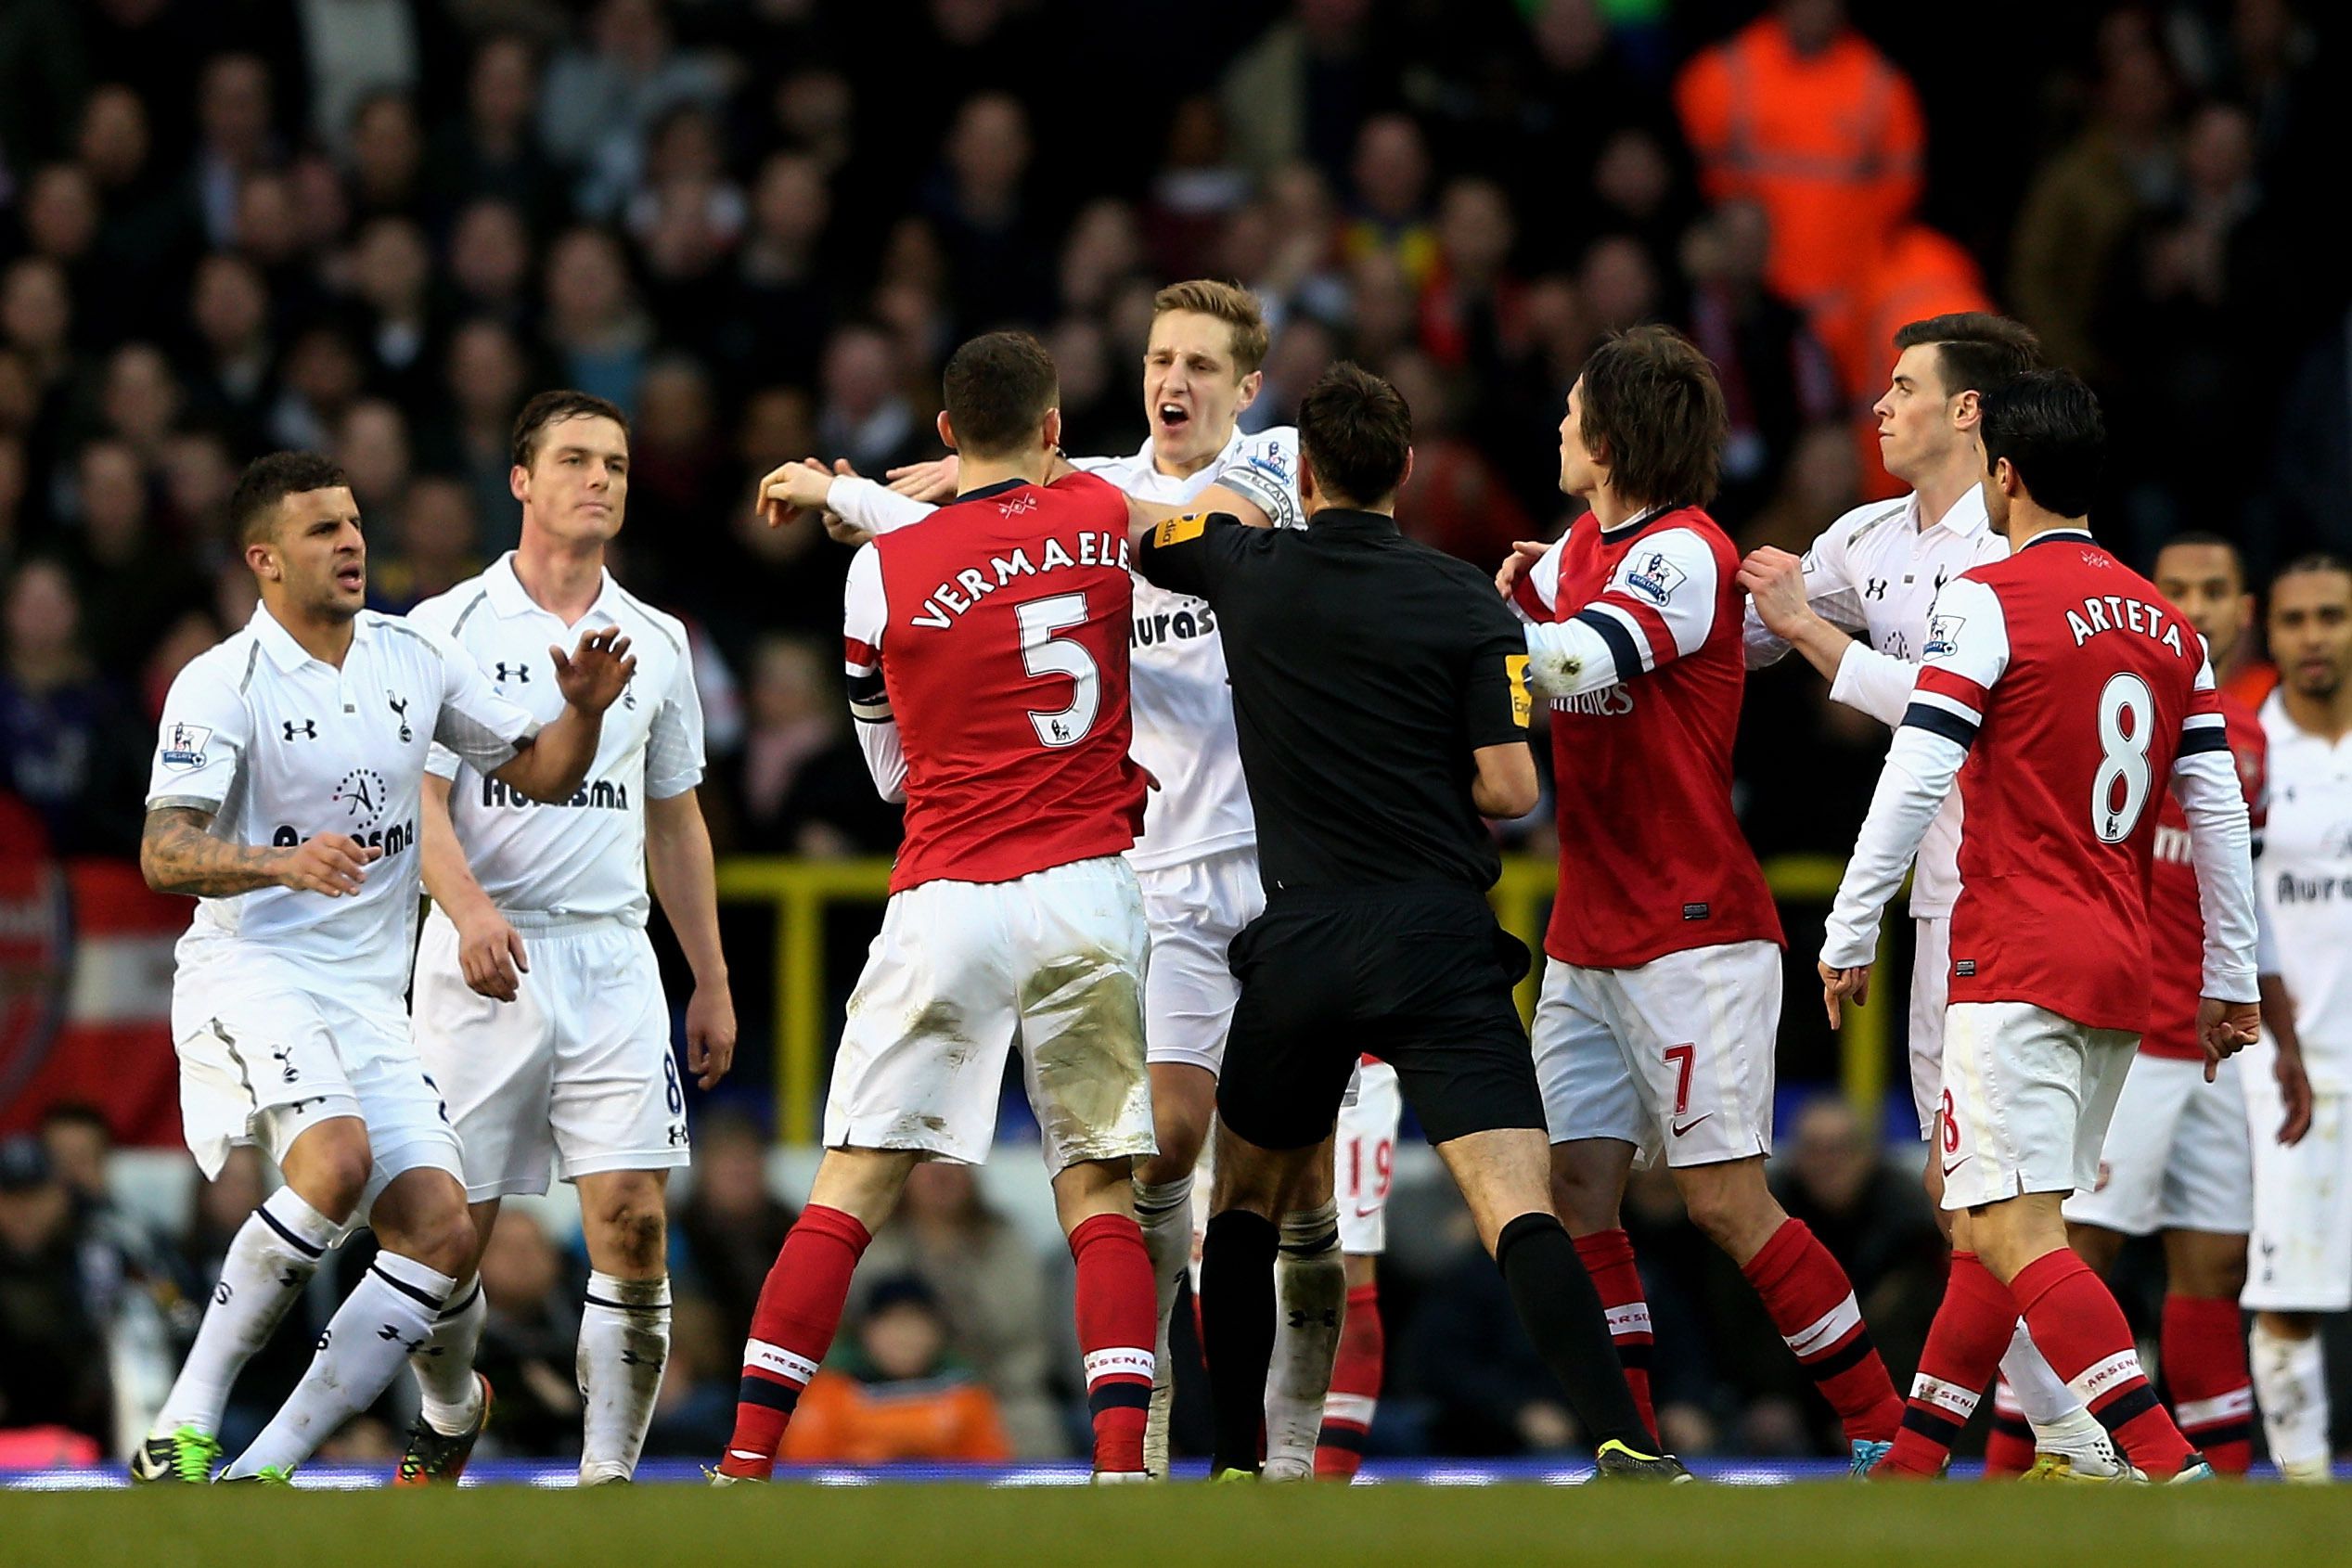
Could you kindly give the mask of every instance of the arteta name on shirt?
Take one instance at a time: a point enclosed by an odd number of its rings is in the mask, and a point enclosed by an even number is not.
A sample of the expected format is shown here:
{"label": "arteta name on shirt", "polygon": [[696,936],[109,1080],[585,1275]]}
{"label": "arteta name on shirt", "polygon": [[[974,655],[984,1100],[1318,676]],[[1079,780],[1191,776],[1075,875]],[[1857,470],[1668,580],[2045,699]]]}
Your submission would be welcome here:
{"label": "arteta name on shirt", "polygon": [[990,554],[986,567],[969,567],[955,572],[952,582],[942,582],[921,603],[921,612],[909,617],[910,625],[943,630],[970,610],[981,598],[1022,576],[1071,568],[1115,566],[1123,571],[1130,569],[1130,545],[1124,535],[1086,530],[1076,534],[1074,556],[1058,538],[1045,538],[1033,562],[1028,546],[1017,546],[1006,554]]}
{"label": "arteta name on shirt", "polygon": [[[2068,609],[2065,618],[2076,647],[2080,647],[2091,637],[2102,633],[2127,631],[2140,634],[2159,643],[2178,658],[2190,659],[2181,636],[2182,623],[2166,607],[2122,596],[2113,595],[2084,598],[2082,611]],[[2204,650],[2200,643],[2196,657],[2202,659]]]}

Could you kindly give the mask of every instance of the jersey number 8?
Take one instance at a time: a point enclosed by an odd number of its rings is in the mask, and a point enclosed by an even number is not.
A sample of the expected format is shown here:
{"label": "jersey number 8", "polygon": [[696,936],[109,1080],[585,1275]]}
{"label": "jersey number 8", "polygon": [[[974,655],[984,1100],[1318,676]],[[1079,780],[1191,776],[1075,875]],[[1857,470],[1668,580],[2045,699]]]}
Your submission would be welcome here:
{"label": "jersey number 8", "polygon": [[1028,714],[1042,745],[1049,749],[1067,748],[1084,739],[1095,724],[1099,703],[1099,674],[1095,660],[1082,645],[1055,637],[1054,633],[1085,623],[1088,616],[1084,593],[1072,593],[1043,598],[1018,606],[1017,615],[1024,669],[1034,678],[1068,677],[1074,683],[1069,706],[1055,712],[1030,711]]}
{"label": "jersey number 8", "polygon": [[2129,838],[2146,806],[2153,782],[2149,753],[2153,739],[2154,702],[2148,684],[2137,675],[2120,672],[2110,678],[2101,691],[2097,724],[2102,756],[2091,788],[2091,814],[2095,833],[2103,843],[2119,843]]}

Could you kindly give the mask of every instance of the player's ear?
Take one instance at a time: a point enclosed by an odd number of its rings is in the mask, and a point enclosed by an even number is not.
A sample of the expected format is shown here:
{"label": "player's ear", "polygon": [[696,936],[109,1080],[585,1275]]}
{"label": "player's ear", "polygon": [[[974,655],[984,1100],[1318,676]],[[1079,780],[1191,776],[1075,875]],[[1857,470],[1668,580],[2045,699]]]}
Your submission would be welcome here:
{"label": "player's ear", "polygon": [[243,558],[250,570],[259,578],[265,580],[276,580],[282,575],[273,545],[267,540],[249,542],[244,547]]}
{"label": "player's ear", "polygon": [[936,431],[941,441],[951,452],[957,450],[958,444],[947,413],[943,409],[936,417],[935,422]]}
{"label": "player's ear", "polygon": [[1253,405],[1262,391],[1264,380],[1264,374],[1262,369],[1249,373],[1241,379],[1236,408],[1237,412],[1248,409]]}
{"label": "player's ear", "polygon": [[1306,461],[1302,454],[1298,473],[1297,482],[1302,501],[1305,503],[1312,503],[1318,490],[1312,464]]}
{"label": "player's ear", "polygon": [[1410,481],[1414,467],[1414,452],[1412,447],[1408,445],[1403,469],[1398,477],[1396,490],[1401,492]]}
{"label": "player's ear", "polygon": [[509,494],[520,503],[529,504],[530,496],[530,469],[517,463],[509,469]]}
{"label": "player's ear", "polygon": [[1061,412],[1057,406],[1047,411],[1042,427],[1043,447],[1049,452],[1057,451],[1060,448],[1063,431],[1063,420]]}
{"label": "player's ear", "polygon": [[1970,388],[1958,394],[1951,411],[1951,418],[1954,428],[1962,431],[1973,431],[1981,425],[1981,399],[1978,391]]}

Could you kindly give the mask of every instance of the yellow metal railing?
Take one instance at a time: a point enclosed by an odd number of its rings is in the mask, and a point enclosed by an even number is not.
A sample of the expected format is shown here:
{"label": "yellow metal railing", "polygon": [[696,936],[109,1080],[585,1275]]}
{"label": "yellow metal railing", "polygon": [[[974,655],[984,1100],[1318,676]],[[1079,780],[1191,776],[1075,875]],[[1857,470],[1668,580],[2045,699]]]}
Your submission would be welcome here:
{"label": "yellow metal railing", "polygon": [[[773,956],[776,1085],[778,1137],[786,1142],[814,1142],[818,1136],[827,1026],[825,914],[834,902],[880,903],[887,895],[890,863],[885,859],[809,860],[777,857],[729,857],[718,867],[718,893],[724,902],[770,905],[776,915]],[[1870,1005],[1848,1006],[1842,1038],[1842,1089],[1868,1125],[1875,1125],[1885,1086],[1887,1016],[1883,965]],[[1556,891],[1557,866],[1546,857],[1509,855],[1491,896],[1500,923],[1539,952],[1545,905]],[[1767,884],[1782,904],[1826,905],[1833,900],[1843,864],[1826,856],[1785,856],[1763,863]],[[1522,1016],[1532,1019],[1539,982],[1534,970],[1516,991]],[[1786,1007],[1818,1007],[1818,993],[1800,982],[1785,1000]]]}

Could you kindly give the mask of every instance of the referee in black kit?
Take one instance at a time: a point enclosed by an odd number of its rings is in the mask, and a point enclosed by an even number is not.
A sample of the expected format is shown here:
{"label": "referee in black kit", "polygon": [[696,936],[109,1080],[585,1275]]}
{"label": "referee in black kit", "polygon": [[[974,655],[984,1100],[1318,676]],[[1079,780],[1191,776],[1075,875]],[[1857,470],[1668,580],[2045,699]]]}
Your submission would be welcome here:
{"label": "referee in black kit", "polygon": [[1485,899],[1500,863],[1482,816],[1518,817],[1536,804],[1524,635],[1481,570],[1401,537],[1393,519],[1395,495],[1411,470],[1410,411],[1393,386],[1355,366],[1341,365],[1311,389],[1299,411],[1305,530],[1253,529],[1224,514],[1175,516],[1140,535],[1136,568],[1150,581],[1209,601],[1222,629],[1268,905],[1231,945],[1240,987],[1219,1089],[1215,1193],[1202,1265],[1203,1332],[1215,1421],[1215,1475],[1254,1475],[1274,1329],[1278,1221],[1330,1136],[1359,1050],[1385,1059],[1460,1189],[1528,1332],[1597,1445],[1600,1474],[1688,1479],[1645,1428],[1622,1375],[1599,1298],[1549,1202],[1546,1125],[1527,1037],[1511,997],[1529,954],[1497,926]]}

